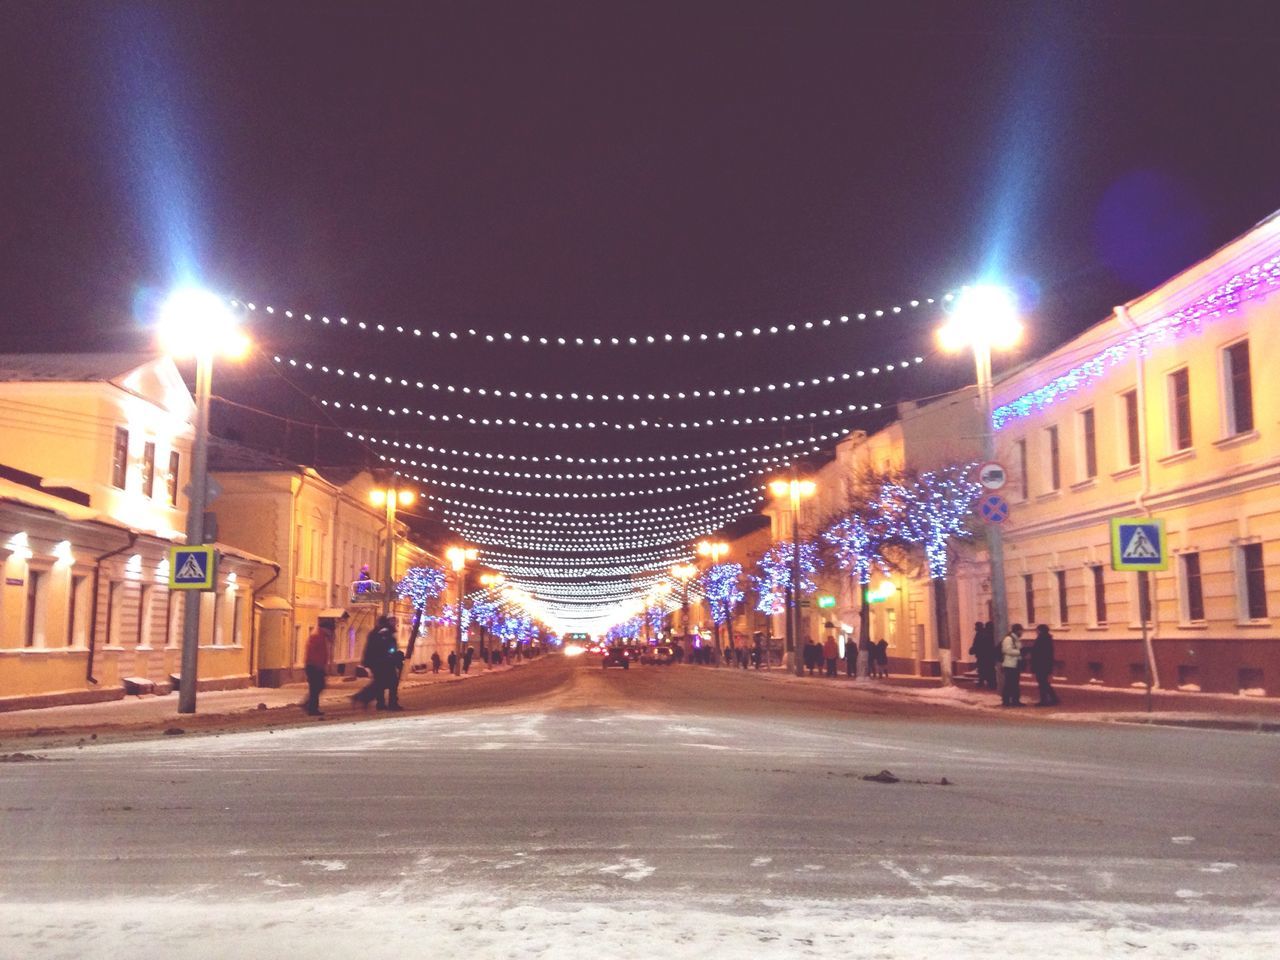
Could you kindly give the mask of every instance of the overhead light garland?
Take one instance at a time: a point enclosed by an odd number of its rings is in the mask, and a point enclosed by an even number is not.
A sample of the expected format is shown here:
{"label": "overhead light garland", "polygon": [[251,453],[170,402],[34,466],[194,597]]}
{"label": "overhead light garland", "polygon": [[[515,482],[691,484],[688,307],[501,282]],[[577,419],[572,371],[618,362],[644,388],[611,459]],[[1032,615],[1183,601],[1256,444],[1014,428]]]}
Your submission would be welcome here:
{"label": "overhead light garland", "polygon": [[241,299],[230,299],[230,306],[253,314],[299,320],[317,325],[417,338],[455,341],[470,340],[494,344],[520,344],[563,348],[652,346],[670,344],[718,343],[836,328],[853,323],[895,316],[922,308],[953,301],[955,294],[948,292],[939,297],[913,298],[900,305],[874,309],[813,321],[710,331],[693,331],[601,337],[561,336],[552,337],[512,332],[486,332],[471,328],[460,330],[444,330],[350,320],[344,316],[332,318],[326,315],[273,307]]}
{"label": "overhead light garland", "polygon": [[697,430],[717,427],[774,425],[837,417],[883,409],[883,403],[851,403],[840,406],[780,415],[709,418],[689,421],[647,420],[620,422],[606,420],[574,421],[534,421],[497,417],[475,417],[459,414],[438,414],[408,407],[395,407],[322,398],[316,398],[321,405],[335,409],[378,414],[389,417],[415,417],[433,422],[463,426],[508,427],[556,431],[577,430],[606,430],[623,431],[648,430]]}
{"label": "overhead light garland", "polygon": [[776,383],[693,389],[688,391],[602,394],[573,392],[519,391],[499,388],[431,382],[340,367],[277,354],[272,356],[275,363],[311,372],[352,379],[359,382],[396,387],[423,392],[454,393],[468,396],[538,402],[675,402],[691,400],[740,398],[845,383],[909,368],[924,363],[924,357],[916,356],[840,373]]}
{"label": "overhead light garland", "polygon": [[722,459],[775,450],[787,450],[816,445],[832,440],[844,439],[847,431],[837,431],[765,444],[718,450],[655,455],[586,457],[556,454],[539,456],[507,454],[493,451],[470,451],[395,440],[380,439],[374,436],[347,430],[346,437],[362,441],[384,444],[436,454],[515,462],[546,463],[559,462],[590,465],[657,463]]}

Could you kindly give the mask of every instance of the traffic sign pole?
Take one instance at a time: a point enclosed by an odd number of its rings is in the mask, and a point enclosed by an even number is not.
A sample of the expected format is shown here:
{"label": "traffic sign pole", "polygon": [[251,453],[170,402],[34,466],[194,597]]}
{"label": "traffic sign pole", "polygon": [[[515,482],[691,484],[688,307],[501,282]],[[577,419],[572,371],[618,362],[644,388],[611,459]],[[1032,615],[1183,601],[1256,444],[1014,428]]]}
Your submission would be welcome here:
{"label": "traffic sign pole", "polygon": [[[197,407],[192,459],[186,535],[187,545],[200,545],[204,544],[206,499],[208,478],[207,467],[209,413],[213,359],[210,353],[203,351],[197,354],[196,369],[196,393]],[[186,596],[184,601],[183,638],[181,657],[178,713],[192,714],[196,712],[196,697],[200,616],[203,596],[197,592]]]}
{"label": "traffic sign pole", "polygon": [[[1132,571],[1138,579],[1136,586],[1139,599],[1139,617],[1146,664],[1147,710],[1151,713],[1153,688],[1160,684],[1152,640],[1148,628],[1148,618],[1151,606],[1150,582],[1142,580],[1152,571],[1168,569],[1168,546],[1163,519],[1149,517],[1139,518],[1112,518],[1111,525],[1112,568],[1119,571]],[[1141,602],[1145,595],[1147,603]]]}

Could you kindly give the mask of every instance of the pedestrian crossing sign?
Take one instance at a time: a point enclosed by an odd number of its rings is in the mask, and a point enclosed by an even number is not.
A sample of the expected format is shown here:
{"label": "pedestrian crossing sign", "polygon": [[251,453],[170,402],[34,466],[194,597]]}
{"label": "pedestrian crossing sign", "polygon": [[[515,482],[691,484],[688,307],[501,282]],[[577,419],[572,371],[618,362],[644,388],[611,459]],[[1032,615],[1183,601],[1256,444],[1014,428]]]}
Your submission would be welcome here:
{"label": "pedestrian crossing sign", "polygon": [[217,559],[214,546],[173,546],[169,552],[169,585],[171,589],[176,589],[206,591],[213,590],[216,573]]}
{"label": "pedestrian crossing sign", "polygon": [[1168,568],[1168,547],[1163,519],[1151,518],[1132,518],[1128,519],[1112,518],[1111,526],[1112,569],[1119,571],[1160,571]]}

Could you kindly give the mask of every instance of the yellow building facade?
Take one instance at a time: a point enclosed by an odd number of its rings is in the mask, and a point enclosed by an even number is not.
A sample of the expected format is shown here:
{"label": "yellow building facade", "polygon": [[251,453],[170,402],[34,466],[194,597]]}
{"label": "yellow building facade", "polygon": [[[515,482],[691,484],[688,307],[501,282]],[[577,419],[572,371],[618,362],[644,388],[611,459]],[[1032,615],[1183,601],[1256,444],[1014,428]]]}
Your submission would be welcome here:
{"label": "yellow building facade", "polygon": [[169,590],[168,550],[183,540],[194,403],[172,360],[143,354],[0,356],[0,568],[0,709],[119,698],[130,692],[166,692],[175,686],[180,666],[181,626],[185,602],[202,603],[198,685],[205,689],[249,684],[254,641],[253,595],[255,583],[270,576],[270,564],[251,554],[221,546],[215,591],[203,593]]}

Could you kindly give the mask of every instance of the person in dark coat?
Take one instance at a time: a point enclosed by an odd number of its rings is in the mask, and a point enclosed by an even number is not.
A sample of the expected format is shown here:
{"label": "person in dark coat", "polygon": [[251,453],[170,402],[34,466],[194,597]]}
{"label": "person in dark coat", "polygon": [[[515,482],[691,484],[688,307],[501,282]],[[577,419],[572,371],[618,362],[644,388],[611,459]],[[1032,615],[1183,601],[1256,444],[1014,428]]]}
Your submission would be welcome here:
{"label": "person in dark coat", "polygon": [[978,688],[996,689],[994,634],[994,628],[991,623],[975,622],[975,630],[969,653],[975,660],[977,676],[977,684]]}
{"label": "person in dark coat", "polygon": [[1039,687],[1039,700],[1036,706],[1055,706],[1061,701],[1049,683],[1055,663],[1054,650],[1054,641],[1047,625],[1041,623],[1038,627],[1030,655],[1030,665]]}
{"label": "person in dark coat", "polygon": [[464,650],[462,671],[463,669],[463,673],[468,673],[474,656],[474,650],[469,645]]}
{"label": "person in dark coat", "polygon": [[458,659],[456,651],[450,651],[447,660],[448,669],[451,674],[458,674]]}
{"label": "person in dark coat", "polygon": [[883,678],[889,678],[888,663],[888,645],[887,640],[882,639],[874,644],[873,643],[875,666],[873,675]]}
{"label": "person in dark coat", "polygon": [[437,651],[433,653],[431,657],[432,673],[438,673],[442,664],[442,661]]}
{"label": "person in dark coat", "polygon": [[390,655],[395,646],[394,632],[387,626],[389,618],[380,618],[376,626],[367,636],[361,662],[371,675],[371,682],[351,697],[353,703],[360,704],[367,710],[371,702],[376,701],[377,709],[386,709],[386,687]]}

